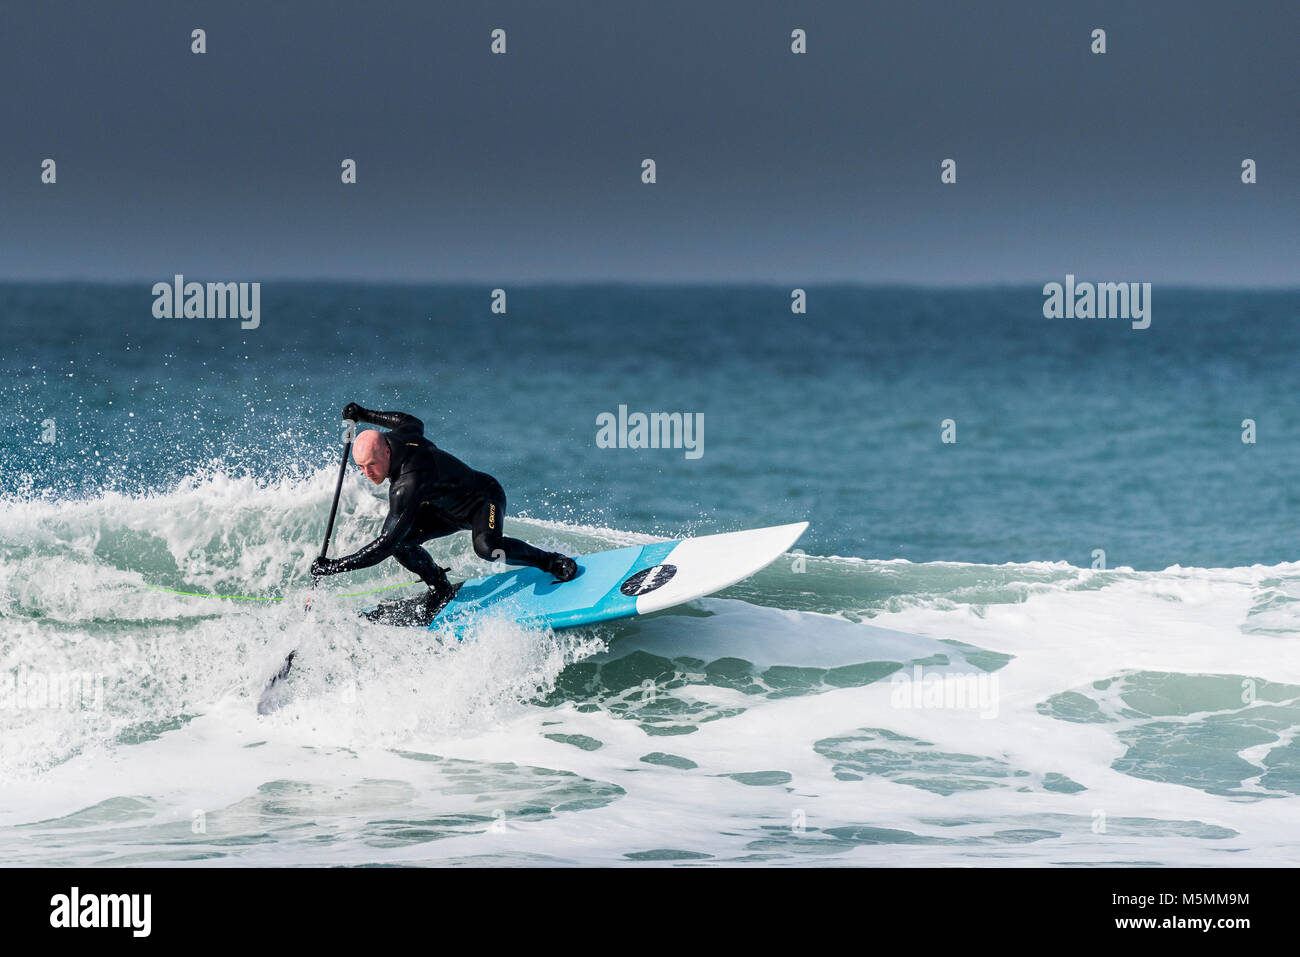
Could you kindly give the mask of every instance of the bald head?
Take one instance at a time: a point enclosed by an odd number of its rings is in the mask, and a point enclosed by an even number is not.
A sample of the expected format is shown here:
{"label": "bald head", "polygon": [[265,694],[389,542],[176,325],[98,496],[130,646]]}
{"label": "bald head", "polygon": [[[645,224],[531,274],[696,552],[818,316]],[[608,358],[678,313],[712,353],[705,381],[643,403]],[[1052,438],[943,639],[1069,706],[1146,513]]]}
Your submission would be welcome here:
{"label": "bald head", "polygon": [[380,484],[387,478],[390,462],[390,448],[385,438],[376,430],[368,430],[358,433],[355,439],[352,453],[354,460],[366,476],[376,485]]}

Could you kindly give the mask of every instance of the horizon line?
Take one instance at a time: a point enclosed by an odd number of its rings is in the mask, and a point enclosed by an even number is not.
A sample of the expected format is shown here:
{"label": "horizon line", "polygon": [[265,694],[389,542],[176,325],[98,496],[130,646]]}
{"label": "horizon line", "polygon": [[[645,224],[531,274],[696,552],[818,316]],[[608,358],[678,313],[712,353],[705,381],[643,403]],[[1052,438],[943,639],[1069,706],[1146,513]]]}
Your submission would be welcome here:
{"label": "horizon line", "polygon": [[[495,286],[559,287],[563,286],[670,287],[757,287],[780,288],[843,286],[866,288],[919,289],[936,291],[983,290],[1040,288],[1040,280],[1000,280],[933,282],[906,280],[840,278],[808,280],[743,279],[739,278],[702,279],[576,278],[560,279],[460,279],[378,278],[326,276],[272,276],[246,279],[194,279],[199,282],[253,282],[291,285],[408,286],[412,287]],[[1237,283],[1173,280],[1085,279],[1080,282],[1148,282],[1168,288],[1209,291],[1300,292],[1300,281],[1290,284],[1269,282]],[[155,277],[102,278],[68,277],[20,278],[0,276],[0,286],[53,286],[57,285],[118,286],[152,285],[166,280]],[[1042,283],[1059,281],[1057,276],[1049,276]]]}

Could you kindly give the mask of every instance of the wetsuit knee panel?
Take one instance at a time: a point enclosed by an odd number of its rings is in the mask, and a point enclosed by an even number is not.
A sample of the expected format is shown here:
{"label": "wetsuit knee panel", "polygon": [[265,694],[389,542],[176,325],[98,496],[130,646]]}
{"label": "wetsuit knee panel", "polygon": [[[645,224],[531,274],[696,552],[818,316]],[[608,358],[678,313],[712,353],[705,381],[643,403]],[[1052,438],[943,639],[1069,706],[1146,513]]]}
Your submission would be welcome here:
{"label": "wetsuit knee panel", "polygon": [[493,561],[501,558],[504,553],[502,546],[502,537],[499,531],[494,536],[484,532],[475,532],[472,538],[474,551],[479,558],[488,561]]}

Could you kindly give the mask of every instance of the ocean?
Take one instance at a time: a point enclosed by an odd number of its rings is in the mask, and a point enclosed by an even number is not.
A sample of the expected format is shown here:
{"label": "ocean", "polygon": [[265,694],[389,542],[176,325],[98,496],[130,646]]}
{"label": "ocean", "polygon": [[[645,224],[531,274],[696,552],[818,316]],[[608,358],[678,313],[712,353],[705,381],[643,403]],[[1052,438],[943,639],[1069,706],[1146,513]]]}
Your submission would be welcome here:
{"label": "ocean", "polygon": [[[0,439],[0,859],[10,864],[440,864],[1283,865],[1299,853],[1300,579],[1294,470],[1300,459],[1300,404],[1290,373],[1300,341],[1300,292],[1153,288],[1149,329],[1122,319],[1044,319],[1042,288],[809,287],[803,315],[784,286],[507,285],[505,314],[492,311],[493,287],[265,282],[256,329],[235,318],[155,318],[151,283],[0,285],[0,396],[11,424]],[[567,554],[798,521],[812,523],[795,551],[722,593],[641,619],[549,634],[487,619],[460,645],[358,619],[373,589],[413,593],[395,562],[327,581],[303,610],[337,475],[343,405],[350,403],[420,416],[431,440],[505,485],[507,533]],[[701,424],[695,449],[602,447],[597,420],[621,413],[680,413]],[[349,469],[330,555],[354,551],[378,532],[387,495]],[[260,687],[292,648],[300,650],[289,706],[269,717],[254,711]],[[464,532],[427,546],[455,580],[485,573]]]}

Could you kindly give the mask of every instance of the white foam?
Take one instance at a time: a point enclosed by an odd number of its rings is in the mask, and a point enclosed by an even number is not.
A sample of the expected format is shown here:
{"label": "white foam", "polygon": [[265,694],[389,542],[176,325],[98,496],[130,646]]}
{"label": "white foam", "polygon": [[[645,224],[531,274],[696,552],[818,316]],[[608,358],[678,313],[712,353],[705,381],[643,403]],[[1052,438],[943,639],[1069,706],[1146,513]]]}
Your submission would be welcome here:
{"label": "white foam", "polygon": [[[1126,750],[1116,732],[1136,722],[1074,723],[1039,713],[1042,702],[1068,689],[1102,696],[1092,683],[1139,671],[1245,676],[1300,685],[1300,662],[1287,651],[1299,628],[1300,564],[1232,569],[1094,570],[1047,562],[997,566],[919,565],[810,556],[803,575],[773,566],[761,580],[764,601],[807,604],[820,594],[848,594],[845,607],[801,612],[712,597],[642,620],[587,632],[540,635],[488,620],[464,646],[439,646],[425,632],[370,625],[340,593],[406,580],[388,567],[319,588],[310,614],[302,613],[307,565],[316,548],[334,477],[326,469],[302,479],[267,482],[211,474],[156,496],[0,503],[0,548],[27,551],[0,566],[0,668],[102,672],[109,701],[104,712],[0,711],[0,857],[16,863],[94,863],[104,848],[117,860],[205,851],[238,863],[436,862],[472,857],[615,864],[638,852],[670,847],[726,859],[764,849],[789,864],[821,860],[869,864],[1114,862],[1290,864],[1300,842],[1293,795],[1253,801],[1125,774],[1111,766]],[[612,704],[582,697],[547,709],[534,703],[573,662],[605,665],[639,651],[668,659],[741,658],[757,674],[775,665],[828,669],[871,661],[935,661],[926,672],[981,675],[989,660],[952,641],[1013,657],[998,670],[998,716],[985,719],[971,709],[898,707],[891,681],[781,697],[696,682],[668,694],[711,717],[687,735],[651,735],[638,716],[635,688]],[[989,789],[942,795],[877,773],[841,780],[815,743],[873,727],[930,743],[929,749],[1003,762],[1013,775]],[[501,825],[404,846],[374,840],[377,821],[483,814]],[[528,538],[582,550],[657,540],[652,535],[513,517]],[[385,513],[382,491],[345,482],[335,552],[369,541]],[[984,843],[839,845],[805,856],[830,829],[853,824]],[[126,796],[143,802],[135,821],[61,828],[58,840],[37,828],[9,830]],[[623,790],[540,819],[508,810],[584,779]],[[300,650],[291,705],[267,719],[252,708],[262,684],[290,648]],[[280,604],[193,598],[141,588],[169,575],[176,584],[286,598]],[[462,536],[435,544],[435,555],[463,577],[483,570]],[[1180,835],[1159,824],[1125,824],[1125,819],[1201,823],[1238,832],[1226,839]],[[843,620],[857,594],[877,594],[886,575],[893,604],[867,600],[870,625]],[[994,831],[1057,831],[1061,837],[1023,843],[993,841]],[[728,775],[767,771],[789,774],[788,783],[748,785]],[[645,763],[649,752],[667,752],[697,763],[691,771]],[[1088,788],[1070,795],[1041,787],[1052,772]],[[275,826],[290,821],[268,841],[211,843]],[[197,810],[217,821],[206,837],[187,830]],[[476,775],[406,753],[472,762]],[[1274,745],[1251,745],[1240,756],[1258,766]],[[601,744],[590,751],[545,735],[583,736]],[[129,728],[142,743],[113,744]],[[621,636],[604,652],[598,636]],[[1110,827],[1093,831],[1100,811]]]}

